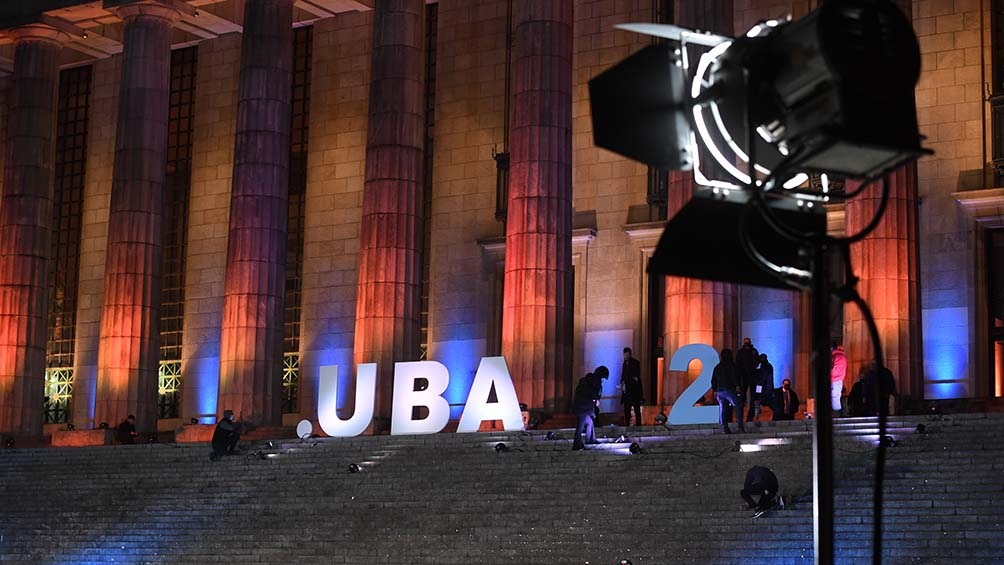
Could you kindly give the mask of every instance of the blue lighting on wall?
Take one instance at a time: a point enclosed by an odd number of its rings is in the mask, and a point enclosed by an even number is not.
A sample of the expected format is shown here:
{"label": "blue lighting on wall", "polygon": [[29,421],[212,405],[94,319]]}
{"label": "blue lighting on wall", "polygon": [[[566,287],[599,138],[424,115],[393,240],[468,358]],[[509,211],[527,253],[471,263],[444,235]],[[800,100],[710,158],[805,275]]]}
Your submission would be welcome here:
{"label": "blue lighting on wall", "polygon": [[485,353],[483,340],[454,340],[436,343],[430,359],[442,363],[447,369],[449,373],[449,384],[444,396],[450,405],[450,419],[459,419],[469,395],[475,374],[482,357]]}
{"label": "blue lighting on wall", "polygon": [[923,325],[923,335],[925,398],[932,399],[949,399],[969,396],[968,386],[969,334],[968,311],[965,307],[926,309],[922,311]]}
{"label": "blue lighting on wall", "polygon": [[[767,354],[769,363],[774,367],[774,387],[778,389],[785,378],[790,378],[794,384],[798,381],[793,373],[793,327],[791,318],[745,321],[742,325],[743,335],[739,338],[750,337],[755,348],[761,353]],[[803,378],[808,377],[804,375],[797,375]]]}
{"label": "blue lighting on wall", "polygon": [[[219,355],[190,360],[186,367],[187,371],[185,378],[188,382],[186,384],[186,391],[194,395],[195,408],[195,415],[201,424],[212,424],[216,422],[215,414],[217,414],[220,363]],[[203,416],[213,414],[213,417]]]}

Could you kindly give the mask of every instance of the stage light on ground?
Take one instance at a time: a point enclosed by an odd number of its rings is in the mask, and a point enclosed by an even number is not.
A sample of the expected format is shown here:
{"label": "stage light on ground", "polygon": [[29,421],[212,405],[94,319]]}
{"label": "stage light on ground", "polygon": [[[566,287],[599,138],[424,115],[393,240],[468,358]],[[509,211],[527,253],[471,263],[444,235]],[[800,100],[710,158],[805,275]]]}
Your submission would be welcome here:
{"label": "stage light on ground", "polygon": [[655,416],[654,421],[656,425],[665,425],[668,420],[668,416],[665,413],[664,409],[661,408],[659,413]]}
{"label": "stage light on ground", "polygon": [[74,431],[75,429],[75,425],[72,423],[67,423],[66,431]]}
{"label": "stage light on ground", "polygon": [[622,443],[627,442],[627,439],[625,435],[621,434],[613,441],[616,443]]}
{"label": "stage light on ground", "polygon": [[640,445],[636,442],[632,442],[629,447],[629,452],[633,455],[635,455],[643,453],[643,451]]}
{"label": "stage light on ground", "polygon": [[361,468],[358,464],[354,463],[350,463],[347,468],[349,473],[356,473],[360,472]]}
{"label": "stage light on ground", "polygon": [[274,447],[273,441],[269,440],[268,442],[267,440],[267,446],[269,449],[273,449]]}
{"label": "stage light on ground", "polygon": [[545,436],[545,439],[551,441],[559,439],[559,437],[553,431],[549,431]]}
{"label": "stage light on ground", "polygon": [[880,440],[880,445],[884,447],[896,447],[897,443],[896,439],[890,435],[884,435]]}
{"label": "stage light on ground", "polygon": [[915,432],[919,434],[925,434],[926,432],[926,426],[923,424],[918,424],[916,427]]}
{"label": "stage light on ground", "polygon": [[16,446],[15,439],[12,437],[8,437],[5,442],[4,446],[8,449],[14,449]]}
{"label": "stage light on ground", "polygon": [[158,439],[158,437],[157,433],[153,432],[147,434],[146,439],[147,443],[157,443]]}
{"label": "stage light on ground", "polygon": [[109,424],[106,422],[100,422],[98,428],[99,429],[105,430],[109,429]]}
{"label": "stage light on ground", "polygon": [[496,453],[501,453],[508,452],[509,448],[504,442],[500,442],[495,445],[494,449],[495,449]]}
{"label": "stage light on ground", "polygon": [[735,441],[731,449],[732,452],[741,452],[742,450],[742,446],[740,441]]}
{"label": "stage light on ground", "polygon": [[196,418],[194,417],[190,419],[190,423],[191,425],[195,425],[199,424],[199,420]]}

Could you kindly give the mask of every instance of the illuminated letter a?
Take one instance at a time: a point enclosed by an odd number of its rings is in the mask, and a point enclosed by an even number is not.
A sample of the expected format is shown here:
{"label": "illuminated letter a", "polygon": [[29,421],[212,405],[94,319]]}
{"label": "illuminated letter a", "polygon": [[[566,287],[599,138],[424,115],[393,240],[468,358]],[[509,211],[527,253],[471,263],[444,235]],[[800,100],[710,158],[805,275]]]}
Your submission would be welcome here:
{"label": "illuminated letter a", "polygon": [[[473,382],[470,393],[458,426],[457,432],[477,432],[482,421],[502,420],[505,431],[523,431],[523,421],[516,393],[504,357],[486,357],[481,360]],[[495,388],[497,403],[488,403],[490,393],[493,383]]]}
{"label": "illuminated letter a", "polygon": [[320,366],[320,378],[318,396],[318,423],[325,434],[334,437],[353,437],[362,433],[369,425],[372,419],[374,407],[377,365],[374,363],[358,364],[357,373],[355,411],[349,420],[341,420],[337,414],[338,396],[338,365]]}

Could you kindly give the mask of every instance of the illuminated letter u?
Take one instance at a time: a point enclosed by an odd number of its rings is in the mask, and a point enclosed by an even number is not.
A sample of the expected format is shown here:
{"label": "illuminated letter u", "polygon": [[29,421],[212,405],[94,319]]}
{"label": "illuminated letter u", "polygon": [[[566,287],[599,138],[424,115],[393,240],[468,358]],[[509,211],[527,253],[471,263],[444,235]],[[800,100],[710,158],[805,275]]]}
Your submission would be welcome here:
{"label": "illuminated letter u", "polygon": [[318,400],[318,423],[325,434],[334,437],[353,437],[362,433],[369,425],[373,417],[377,367],[376,363],[367,363],[358,365],[354,414],[347,420],[340,419],[337,413],[338,399],[338,365],[320,366]]}

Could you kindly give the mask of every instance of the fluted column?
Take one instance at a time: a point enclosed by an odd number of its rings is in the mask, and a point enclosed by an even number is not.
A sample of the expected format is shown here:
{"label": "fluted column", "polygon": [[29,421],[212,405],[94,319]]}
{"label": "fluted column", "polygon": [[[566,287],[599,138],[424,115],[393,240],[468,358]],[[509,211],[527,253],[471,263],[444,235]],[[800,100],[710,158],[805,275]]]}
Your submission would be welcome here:
{"label": "fluted column", "polygon": [[567,410],[571,383],[571,329],[569,321],[573,298],[571,288],[571,103],[573,2],[569,0],[517,0],[514,5],[514,54],[512,70],[513,113],[511,131],[511,154],[504,282],[502,349],[515,383],[518,399],[532,409]]}
{"label": "fluted column", "polygon": [[169,95],[171,30],[178,13],[157,3],[138,2],[118,8],[118,14],[125,22],[114,161],[109,217],[103,306],[100,333],[94,421],[115,425],[129,414],[136,415],[138,431],[153,431],[156,427],[159,360],[159,313],[161,296],[163,187],[165,177]]}
{"label": "fluted column", "polygon": [[58,57],[65,35],[46,26],[30,25],[7,32],[15,38],[12,90],[8,116],[4,178],[0,203],[0,432],[36,436],[42,434],[42,406],[46,360],[47,318],[47,270],[50,253],[49,232],[52,213],[55,118],[57,106]]}
{"label": "fluted column", "polygon": [[425,4],[423,0],[379,0],[374,4],[369,113],[362,219],[360,235],[360,263],[354,350],[355,364],[376,362],[379,370],[375,410],[376,430],[383,431],[391,415],[394,362],[418,360],[420,340],[420,297],[423,225],[422,158],[424,127],[424,22]]}
{"label": "fluted column", "polygon": [[[917,225],[917,187],[916,164],[909,164],[895,171],[884,180],[889,186],[889,201],[883,218],[874,232],[862,241],[851,246],[851,259],[855,274],[859,277],[858,292],[870,307],[877,324],[887,366],[893,373],[900,394],[920,398],[923,393],[923,376],[921,366],[921,324],[919,294]],[[854,382],[861,368],[871,362],[873,354],[869,332],[858,308],[848,303],[844,310],[844,343],[848,364],[845,391]],[[846,234],[858,233],[871,220],[878,207],[882,191],[881,181],[865,187],[863,194],[845,203]]]}
{"label": "fluted column", "polygon": [[[686,373],[668,370],[671,357],[681,346],[694,343],[709,344],[719,351],[724,348],[736,349],[738,345],[738,304],[739,290],[736,284],[669,276],[666,279],[665,320],[664,337],[667,373],[663,381],[662,402],[671,405],[699,374],[700,368],[694,363]],[[690,199],[693,193],[692,172],[671,172],[667,209],[668,217],[672,218]]]}
{"label": "fluted column", "polygon": [[221,346],[220,382],[217,411],[233,410],[239,419],[265,425],[280,425],[281,419],[283,335],[289,164],[292,45],[292,0],[248,0],[245,9],[237,115]]}
{"label": "fluted column", "polygon": [[[682,346],[692,343],[702,343],[711,345],[718,350],[738,347],[738,288],[733,284],[667,276],[665,308],[665,346],[667,371],[663,380],[662,403],[672,404],[697,376],[699,371],[695,363],[686,374],[667,370],[672,354]],[[681,26],[733,36],[733,0],[681,0],[675,3],[674,21]],[[693,193],[693,173],[687,172],[670,172],[669,201],[667,207],[668,218],[672,218],[690,199]]]}

